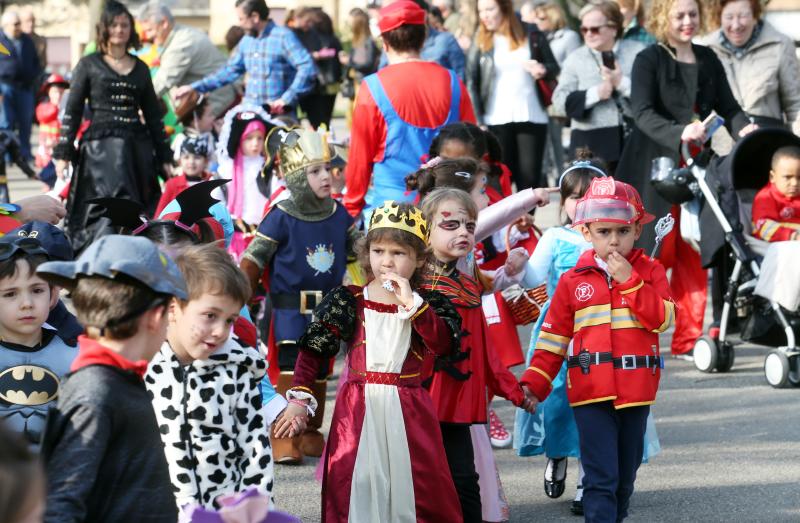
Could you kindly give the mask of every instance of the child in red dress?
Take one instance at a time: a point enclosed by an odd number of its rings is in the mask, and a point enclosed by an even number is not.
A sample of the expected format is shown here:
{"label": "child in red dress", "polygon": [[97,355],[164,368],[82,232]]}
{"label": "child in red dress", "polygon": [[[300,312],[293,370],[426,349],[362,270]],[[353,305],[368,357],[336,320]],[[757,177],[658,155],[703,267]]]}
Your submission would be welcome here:
{"label": "child in red dress", "polygon": [[339,287],[327,294],[314,313],[315,320],[298,341],[300,351],[295,369],[293,386],[287,393],[290,404],[276,425],[275,436],[279,438],[298,433],[308,410],[312,412],[317,405],[312,390],[319,369],[338,353],[341,340],[348,344],[346,363],[349,369],[347,380],[338,393],[326,451],[322,491],[322,520],[330,522],[361,521],[418,521],[435,523],[462,520],[458,499],[447,465],[441,434],[430,395],[421,385],[429,355],[447,355],[459,352],[460,319],[449,300],[437,292],[419,290],[420,272],[425,264],[428,226],[420,210],[408,204],[388,202],[373,212],[361,255],[362,262],[373,278],[366,287]]}

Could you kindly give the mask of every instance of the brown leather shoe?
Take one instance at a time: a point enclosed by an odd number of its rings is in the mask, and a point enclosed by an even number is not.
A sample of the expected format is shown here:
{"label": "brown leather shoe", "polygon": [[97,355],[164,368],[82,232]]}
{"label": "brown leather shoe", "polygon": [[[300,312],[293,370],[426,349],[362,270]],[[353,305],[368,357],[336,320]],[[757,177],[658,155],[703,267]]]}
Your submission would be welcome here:
{"label": "brown leather shoe", "polygon": [[325,444],[324,435],[318,430],[321,428],[324,417],[326,398],[327,380],[316,380],[312,388],[313,394],[318,404],[317,409],[314,416],[309,419],[306,430],[301,437],[300,449],[306,455],[312,457],[321,457],[324,449]]}
{"label": "brown leather shoe", "polygon": [[[274,423],[270,435],[273,459],[275,463],[291,465],[297,465],[302,463],[303,459],[303,453],[300,447],[301,436],[297,436],[289,438],[276,438],[274,432]],[[285,396],[286,391],[292,386],[293,376],[293,372],[281,372],[276,385],[276,392]]]}

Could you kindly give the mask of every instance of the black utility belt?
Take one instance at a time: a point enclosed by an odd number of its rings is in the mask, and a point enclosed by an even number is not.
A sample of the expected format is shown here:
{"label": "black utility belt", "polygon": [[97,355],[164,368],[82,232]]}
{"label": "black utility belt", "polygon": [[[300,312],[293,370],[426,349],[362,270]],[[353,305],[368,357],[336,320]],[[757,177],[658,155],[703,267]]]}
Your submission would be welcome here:
{"label": "black utility belt", "polygon": [[315,290],[304,290],[297,293],[269,293],[273,308],[278,309],[282,309],[299,310],[301,314],[312,314],[314,310],[321,302],[323,298],[323,291]]}
{"label": "black utility belt", "polygon": [[578,355],[569,357],[567,361],[568,368],[580,368],[583,374],[590,374],[590,366],[609,363],[613,363],[613,368],[625,370],[646,369],[652,369],[653,375],[658,368],[664,369],[664,360],[662,356],[638,355],[623,355],[619,357],[613,357],[612,352],[590,352],[584,348]]}

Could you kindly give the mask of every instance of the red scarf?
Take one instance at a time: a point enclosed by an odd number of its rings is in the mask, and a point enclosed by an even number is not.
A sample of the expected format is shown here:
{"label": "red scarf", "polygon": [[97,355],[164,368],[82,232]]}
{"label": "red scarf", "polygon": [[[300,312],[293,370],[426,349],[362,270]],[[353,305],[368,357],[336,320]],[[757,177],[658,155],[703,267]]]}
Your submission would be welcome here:
{"label": "red scarf", "polygon": [[118,353],[104,346],[97,341],[84,335],[78,336],[79,353],[72,363],[70,370],[73,372],[81,368],[91,365],[104,365],[118,368],[127,371],[133,372],[142,379],[147,369],[148,362],[145,360],[134,362],[124,357]]}

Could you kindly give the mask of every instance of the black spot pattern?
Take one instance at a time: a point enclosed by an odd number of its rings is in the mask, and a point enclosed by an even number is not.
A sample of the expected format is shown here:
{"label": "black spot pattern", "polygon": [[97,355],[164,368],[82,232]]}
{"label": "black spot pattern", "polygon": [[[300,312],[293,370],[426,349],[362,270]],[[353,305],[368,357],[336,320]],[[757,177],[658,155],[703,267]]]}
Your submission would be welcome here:
{"label": "black spot pattern", "polygon": [[178,504],[201,501],[210,508],[218,495],[239,492],[254,485],[263,492],[272,492],[273,463],[269,441],[269,426],[262,409],[262,397],[259,385],[266,369],[264,358],[256,351],[232,339],[230,344],[225,345],[226,351],[220,351],[209,361],[182,367],[176,358],[165,357],[160,351],[155,357],[144,380],[153,402],[169,465],[173,488]]}

